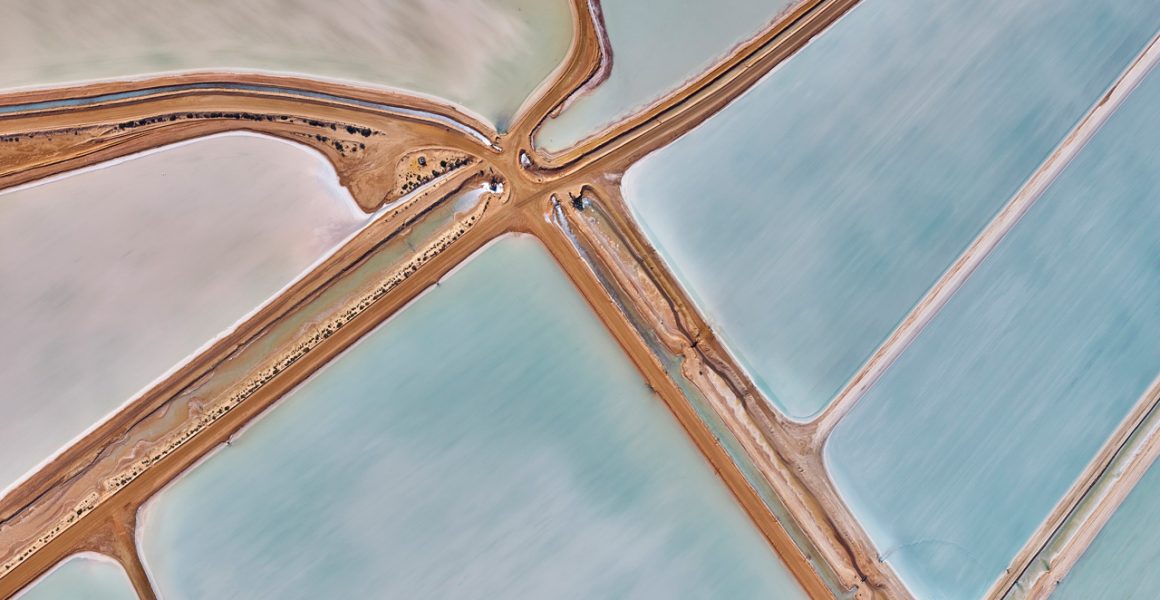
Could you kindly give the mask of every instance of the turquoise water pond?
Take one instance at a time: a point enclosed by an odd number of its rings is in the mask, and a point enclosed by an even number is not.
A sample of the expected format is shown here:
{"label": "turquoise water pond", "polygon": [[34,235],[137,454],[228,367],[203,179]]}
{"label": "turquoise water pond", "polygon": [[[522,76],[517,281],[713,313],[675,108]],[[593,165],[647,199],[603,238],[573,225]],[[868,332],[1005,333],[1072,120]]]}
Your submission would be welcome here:
{"label": "turquoise water pond", "polygon": [[996,580],[1160,372],[1160,235],[1160,112],[1160,72],[1150,74],[884,376],[836,428],[826,448],[826,460],[838,488],[887,560],[922,598],[976,598]]}
{"label": "turquoise water pond", "polygon": [[256,598],[379,597],[466,598],[805,598],[804,593],[673,417],[538,242],[529,237],[505,237],[477,255],[306,382],[232,441],[157,495],[142,509],[140,541],[145,561],[160,594],[168,599],[237,597]]}
{"label": "turquoise water pond", "polygon": [[1009,199],[1160,28],[1160,4],[1151,0],[977,0],[866,0],[730,106],[683,137],[632,167],[624,179],[625,197],[655,245],[745,367],[776,406],[793,418],[806,419],[821,411],[1000,208]]}
{"label": "turquoise water pond", "polygon": [[127,575],[121,566],[109,558],[89,553],[84,553],[71,556],[63,561],[42,577],[17,594],[14,600],[135,600],[137,596]]}

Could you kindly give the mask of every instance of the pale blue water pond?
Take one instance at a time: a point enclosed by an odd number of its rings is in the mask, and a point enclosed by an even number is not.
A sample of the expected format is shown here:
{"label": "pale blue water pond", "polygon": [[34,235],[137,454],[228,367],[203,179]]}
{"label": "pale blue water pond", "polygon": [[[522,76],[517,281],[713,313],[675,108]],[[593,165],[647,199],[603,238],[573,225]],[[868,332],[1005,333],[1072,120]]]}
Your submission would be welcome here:
{"label": "pale blue water pond", "polygon": [[557,117],[546,121],[536,136],[537,146],[550,151],[560,151],[653,103],[714,65],[736,47],[759,33],[780,14],[796,4],[799,0],[720,0],[713,2],[685,2],[677,6],[670,0],[606,0],[601,3],[609,41],[613,51],[612,71],[607,79],[591,92],[579,98]]}
{"label": "pale blue water pond", "polygon": [[826,448],[826,460],[839,490],[887,560],[921,598],[977,598],[995,581],[1160,372],[1160,195],[1160,112],[1160,73],[1152,73],[898,360],[835,430]]}
{"label": "pale blue water pond", "polygon": [[120,565],[106,557],[90,553],[82,553],[67,558],[42,577],[17,594],[14,600],[136,600],[137,596],[127,575]]}
{"label": "pale blue water pond", "polygon": [[161,492],[142,510],[141,548],[160,595],[168,599],[241,597],[250,598],[388,597],[445,598],[805,598],[802,591],[709,465],[539,243],[529,237],[509,237],[489,247],[309,380],[227,446]]}
{"label": "pale blue water pond", "polygon": [[828,403],[929,288],[1160,28],[1160,4],[1151,0],[980,0],[866,0],[739,100],[695,130],[628,170],[624,194],[654,243],[746,368],[777,407],[796,419],[812,417]]}
{"label": "pale blue water pond", "polygon": [[1089,600],[1095,598],[1115,598],[1119,600],[1150,600],[1156,598],[1160,585],[1160,571],[1154,567],[1160,560],[1160,469],[1154,464],[1136,486],[1052,595],[1057,600]]}

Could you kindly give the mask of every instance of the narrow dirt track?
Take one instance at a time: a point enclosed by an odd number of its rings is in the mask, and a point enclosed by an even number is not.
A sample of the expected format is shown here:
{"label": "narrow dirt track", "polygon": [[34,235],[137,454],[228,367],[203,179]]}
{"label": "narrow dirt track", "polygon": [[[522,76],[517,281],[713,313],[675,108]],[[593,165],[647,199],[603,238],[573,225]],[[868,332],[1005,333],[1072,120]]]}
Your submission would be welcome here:
{"label": "narrow dirt track", "polygon": [[[390,201],[405,200],[236,330],[134,402],[0,500],[0,598],[9,597],[67,555],[87,548],[110,555],[125,566],[142,598],[155,597],[132,544],[137,508],[168,482],[233,435],[285,393],[497,236],[512,232],[530,233],[542,241],[712,464],[811,597],[906,598],[910,594],[877,553],[832,486],[808,434],[770,409],[651,247],[619,197],[619,178],[634,161],[682,135],[721,109],[855,5],[858,0],[806,0],[704,74],[637,114],[559,155],[542,155],[531,143],[540,124],[579,91],[590,88],[609,72],[602,26],[588,0],[573,0],[574,40],[565,61],[522,107],[508,134],[502,135],[464,110],[425,98],[297,78],[223,73],[170,76],[128,83],[109,83],[0,96],[0,158],[0,189],[187,139],[230,130],[252,131],[301,143],[324,153],[363,210],[372,212]],[[661,361],[660,353],[685,359],[684,374],[747,454],[780,504],[772,508],[739,469]],[[462,167],[443,173],[420,172],[414,159],[418,152],[442,152],[462,159]],[[481,203],[466,214],[448,215],[450,199],[473,189],[483,190]],[[67,98],[90,98],[83,106],[59,109],[34,104]],[[437,235],[411,240],[418,223],[439,223]],[[381,258],[406,242],[420,251],[392,260]],[[570,237],[552,220],[558,216],[575,226],[580,242]],[[134,97],[100,100],[104,95],[128,93]],[[265,91],[243,90],[239,86],[265,86]]]}

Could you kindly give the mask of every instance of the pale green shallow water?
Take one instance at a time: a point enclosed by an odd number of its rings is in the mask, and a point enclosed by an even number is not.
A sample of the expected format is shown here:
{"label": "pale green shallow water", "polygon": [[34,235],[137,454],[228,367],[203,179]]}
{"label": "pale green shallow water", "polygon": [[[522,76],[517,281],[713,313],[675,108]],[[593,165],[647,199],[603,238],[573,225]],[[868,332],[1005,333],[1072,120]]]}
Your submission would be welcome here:
{"label": "pale green shallow water", "polygon": [[612,70],[608,78],[594,90],[576,100],[559,117],[547,120],[536,136],[537,146],[550,151],[562,150],[651,104],[717,63],[736,47],[759,33],[798,0],[735,0],[697,1],[676,3],[671,0],[606,0],[601,2],[609,41],[613,51]]}
{"label": "pale green shallow water", "polygon": [[721,113],[630,169],[625,178],[625,197],[666,260],[765,393],[788,416],[805,419],[821,411],[921,297],[1160,28],[1160,3],[1150,0],[979,0],[867,0]]}
{"label": "pale green shallow water", "polygon": [[[1160,372],[1160,146],[1160,71],[1151,74],[881,379],[837,427],[825,449],[826,461],[840,492],[887,560],[922,598],[977,598],[1003,571]],[[1080,597],[1121,598],[1111,592]]]}
{"label": "pale green shallow water", "polygon": [[0,37],[0,89],[31,87],[195,69],[230,70],[259,70],[331,78],[406,89],[451,100],[467,107],[504,129],[523,101],[563,61],[572,37],[571,13],[566,0],[401,0],[304,2],[283,0],[248,0],[239,3],[220,0],[117,0],[81,3],[71,0],[9,0],[4,3],[4,36]]}
{"label": "pale green shallow water", "polygon": [[1156,567],[1160,559],[1160,469],[1154,464],[1139,482],[1052,595],[1055,600],[1090,600],[1100,598],[1113,598],[1119,600],[1153,600],[1160,589],[1160,571]]}
{"label": "pale green shallow water", "polygon": [[303,385],[231,443],[157,495],[142,511],[141,547],[150,573],[164,598],[319,598],[324,597],[479,598],[804,598],[802,591],[707,463],[541,246],[529,237],[506,238],[487,249]]}
{"label": "pale green shallow water", "polygon": [[0,456],[0,491],[10,486],[51,456],[272,297],[370,219],[357,208],[322,154],[290,142],[248,134],[227,134],[176,145],[0,194],[0,327],[4,342],[0,347]]}
{"label": "pale green shallow water", "polygon": [[17,594],[14,600],[136,600],[137,596],[125,571],[115,561],[95,554],[85,553],[71,556],[63,561],[44,576]]}

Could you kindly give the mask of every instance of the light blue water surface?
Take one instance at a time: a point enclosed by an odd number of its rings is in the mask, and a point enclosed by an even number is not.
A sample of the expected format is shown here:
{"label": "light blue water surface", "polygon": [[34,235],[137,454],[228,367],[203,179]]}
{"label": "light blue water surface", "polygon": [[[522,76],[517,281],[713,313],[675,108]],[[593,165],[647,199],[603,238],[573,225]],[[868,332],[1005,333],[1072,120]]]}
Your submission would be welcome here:
{"label": "light blue water surface", "polygon": [[723,0],[675,3],[671,0],[603,0],[601,5],[608,38],[612,49],[612,69],[607,79],[592,91],[580,97],[557,117],[548,119],[537,133],[536,145],[551,152],[563,150],[655,102],[717,63],[736,47],[759,33],[800,0]]}
{"label": "light blue water surface", "polygon": [[1152,73],[985,261],[901,357],[835,430],[826,448],[826,460],[838,488],[884,556],[921,598],[978,598],[1003,571],[1160,372],[1160,145],[1160,72]]}
{"label": "light blue water surface", "polygon": [[490,247],[299,388],[232,443],[161,492],[143,511],[142,550],[161,596],[168,598],[801,598],[805,595],[684,432],[536,240],[520,237],[505,239]]}
{"label": "light blue water surface", "polygon": [[627,171],[624,195],[656,246],[764,392],[790,417],[807,418],[820,411],[1113,81],[1160,26],[1160,4],[1152,0],[867,0],[721,113]]}
{"label": "light blue water surface", "polygon": [[1057,600],[1088,600],[1096,598],[1115,598],[1119,600],[1150,600],[1156,598],[1160,585],[1160,571],[1154,567],[1160,560],[1160,469],[1154,464],[1138,483],[1051,597]]}
{"label": "light blue water surface", "polygon": [[15,600],[137,600],[137,596],[125,571],[116,563],[110,559],[93,554],[86,553],[70,556],[44,576],[16,595]]}

